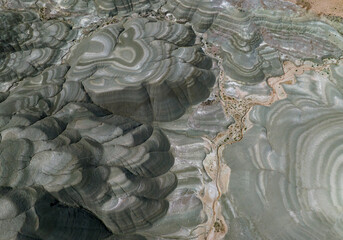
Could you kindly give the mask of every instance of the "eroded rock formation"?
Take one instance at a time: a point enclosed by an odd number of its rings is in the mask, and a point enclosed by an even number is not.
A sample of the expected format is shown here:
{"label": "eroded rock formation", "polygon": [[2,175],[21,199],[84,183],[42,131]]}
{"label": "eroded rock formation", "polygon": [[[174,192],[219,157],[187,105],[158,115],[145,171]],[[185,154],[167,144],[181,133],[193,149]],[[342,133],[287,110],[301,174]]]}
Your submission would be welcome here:
{"label": "eroded rock formation", "polygon": [[252,239],[304,239],[329,240],[342,239],[342,150],[340,145],[343,107],[342,19],[335,16],[316,15],[287,0],[117,0],[1,0],[0,5],[0,157],[0,240],[38,240],[191,239],[208,240],[231,239],[235,240]]}

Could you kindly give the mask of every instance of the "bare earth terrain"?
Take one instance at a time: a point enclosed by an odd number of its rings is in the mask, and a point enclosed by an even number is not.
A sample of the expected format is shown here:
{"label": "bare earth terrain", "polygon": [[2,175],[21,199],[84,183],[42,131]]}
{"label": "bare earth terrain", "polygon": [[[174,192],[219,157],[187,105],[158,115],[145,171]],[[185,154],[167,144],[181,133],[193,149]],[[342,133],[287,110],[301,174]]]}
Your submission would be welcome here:
{"label": "bare earth terrain", "polygon": [[332,15],[336,16],[343,17],[343,1],[341,0],[325,0],[327,1],[319,0],[287,0],[294,3],[315,13],[319,14]]}

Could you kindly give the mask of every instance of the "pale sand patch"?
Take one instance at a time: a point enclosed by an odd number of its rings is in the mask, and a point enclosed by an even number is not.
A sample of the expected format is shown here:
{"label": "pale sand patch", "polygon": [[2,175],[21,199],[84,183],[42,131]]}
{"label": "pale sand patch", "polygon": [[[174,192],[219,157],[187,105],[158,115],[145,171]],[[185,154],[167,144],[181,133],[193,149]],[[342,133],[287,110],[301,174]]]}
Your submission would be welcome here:
{"label": "pale sand patch", "polygon": [[324,14],[325,15],[332,15],[336,16],[343,17],[343,1],[341,0],[286,0],[288,1],[296,4],[310,11],[320,15]]}

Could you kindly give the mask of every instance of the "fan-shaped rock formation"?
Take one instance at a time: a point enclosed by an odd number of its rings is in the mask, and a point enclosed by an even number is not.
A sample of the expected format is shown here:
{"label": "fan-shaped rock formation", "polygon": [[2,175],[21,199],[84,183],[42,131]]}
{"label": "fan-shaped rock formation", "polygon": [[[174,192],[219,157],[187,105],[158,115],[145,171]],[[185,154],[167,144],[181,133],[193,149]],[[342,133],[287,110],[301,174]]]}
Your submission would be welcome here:
{"label": "fan-shaped rock formation", "polygon": [[[246,84],[255,84],[267,79],[268,77],[282,75],[283,71],[281,62],[283,57],[320,60],[327,57],[334,57],[338,58],[342,54],[343,46],[343,38],[339,32],[328,24],[312,16],[308,15],[301,16],[291,11],[270,10],[266,5],[259,7],[254,6],[259,3],[250,3],[255,7],[242,9],[236,6],[238,4],[230,1],[206,1],[176,0],[174,1],[169,1],[163,8],[177,19],[191,23],[195,31],[206,34],[207,41],[221,49],[218,53],[223,60],[223,67],[227,75],[233,80]],[[244,1],[246,6],[248,1]],[[262,7],[268,8],[263,10]]]}
{"label": "fan-shaped rock formation", "polygon": [[44,193],[43,189],[25,188],[19,189],[1,188],[0,207],[1,210],[0,225],[1,234],[0,239],[21,239],[25,240],[34,239],[83,239],[88,240],[103,239],[112,235],[98,219],[88,212],[80,208],[74,208],[59,204],[50,194]]}
{"label": "fan-shaped rock formation", "polygon": [[94,214],[114,233],[119,234],[133,232],[141,228],[146,227],[166,213],[169,204],[164,198],[175,188],[177,181],[176,176],[168,171],[174,163],[174,159],[169,151],[169,142],[162,132],[149,126],[140,124],[122,117],[109,115],[102,116],[101,110],[91,105],[81,105],[69,104],[53,116],[34,121],[27,126],[13,125],[4,128],[1,132],[2,139],[0,145],[1,173],[1,186],[17,188],[34,187],[42,187],[53,195],[61,202],[70,206],[82,206]]}
{"label": "fan-shaped rock formation", "polygon": [[71,41],[75,36],[75,31],[67,24],[61,21],[53,20],[44,22],[40,21],[37,15],[31,12],[26,11],[22,12],[4,11],[0,11],[0,20],[2,23],[0,29],[0,92],[5,92],[11,87],[13,83],[23,79],[24,77],[37,75],[47,67],[60,62],[62,56],[66,51],[67,43]]}
{"label": "fan-shaped rock formation", "polygon": [[105,27],[84,40],[74,48],[68,61],[71,67],[67,75],[67,81],[81,81],[86,91],[94,103],[114,113],[125,115],[144,122],[157,121],[169,121],[180,117],[190,105],[198,103],[209,95],[209,89],[214,83],[214,74],[209,70],[212,66],[211,60],[202,51],[200,47],[191,46],[195,40],[195,36],[192,30],[180,24],[138,18],[121,24],[116,24]]}
{"label": "fan-shaped rock formation", "polygon": [[[297,85],[285,87],[288,95],[287,99],[275,103],[270,107],[255,107],[250,116],[253,126],[246,134],[242,141],[226,148],[224,158],[231,168],[230,191],[228,196],[235,209],[231,210],[232,234],[233,239],[244,231],[251,232],[251,239],[342,239],[342,209],[343,205],[342,192],[342,169],[343,149],[341,144],[343,124],[343,96],[341,72],[338,78],[329,79],[321,74],[311,71],[299,76]],[[336,66],[333,73],[339,74],[343,68]],[[247,228],[250,223],[253,228]]]}
{"label": "fan-shaped rock formation", "polygon": [[112,16],[117,15],[127,15],[132,12],[142,12],[150,10],[159,8],[164,2],[164,0],[62,0],[51,0],[47,1],[41,0],[5,0],[0,3],[6,6],[7,8],[16,9],[38,8],[40,7],[45,9],[49,14],[54,15],[53,11],[54,12],[60,12],[60,14],[75,14],[76,16],[81,13],[86,14],[91,13],[97,15],[108,15]]}
{"label": "fan-shaped rock formation", "polygon": [[[343,20],[336,16],[316,15],[287,0],[0,0],[0,240],[147,240],[186,239],[213,240],[227,239],[238,240],[343,240],[343,203],[342,186],[343,72]],[[282,87],[283,83],[296,85]]]}
{"label": "fan-shaped rock formation", "polygon": [[135,12],[147,10],[147,9],[160,6],[163,1],[159,0],[123,0],[125,1],[119,0],[94,0],[96,6],[99,13],[108,13],[112,15],[122,14],[126,14],[131,12]]}

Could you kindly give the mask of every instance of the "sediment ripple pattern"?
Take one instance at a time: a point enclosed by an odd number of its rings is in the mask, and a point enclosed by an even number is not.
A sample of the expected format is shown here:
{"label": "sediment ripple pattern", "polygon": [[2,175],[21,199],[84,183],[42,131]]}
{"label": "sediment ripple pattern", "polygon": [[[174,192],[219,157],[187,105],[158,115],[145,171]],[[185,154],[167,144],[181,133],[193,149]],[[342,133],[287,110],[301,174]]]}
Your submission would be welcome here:
{"label": "sediment ripple pattern", "polygon": [[0,30],[0,92],[5,92],[16,82],[28,76],[35,76],[47,67],[60,62],[62,55],[66,52],[68,45],[67,43],[71,41],[75,38],[76,32],[71,26],[61,21],[55,20],[45,21],[41,21],[36,14],[28,11],[19,12],[7,11],[0,11],[0,19],[1,23]]}
{"label": "sediment ripple pattern", "polygon": [[[206,154],[203,141],[199,136],[196,140],[189,136],[199,134],[214,134],[221,129],[225,129],[225,125],[219,126],[213,125],[213,121],[220,121],[224,116],[220,105],[213,106],[200,104],[191,108],[199,109],[196,114],[182,116],[177,122],[161,123],[162,132],[167,132],[168,140],[160,130],[125,118],[113,115],[89,102],[80,82],[66,81],[65,76],[69,69],[69,65],[58,65],[46,69],[39,75],[23,79],[7,93],[1,96],[0,109],[0,152],[2,164],[0,167],[2,179],[0,196],[6,199],[4,207],[13,206],[4,213],[13,214],[4,216],[1,223],[6,234],[5,238],[16,236],[24,237],[34,236],[38,239],[58,239],[62,236],[67,239],[74,239],[79,235],[85,239],[122,239],[149,239],[153,236],[162,236],[174,238],[187,238],[197,235],[192,229],[206,221],[202,203],[196,195],[202,188],[201,175],[197,175],[202,168],[201,161]],[[29,207],[16,199],[22,191],[27,192],[22,198],[32,198]],[[17,227],[8,232],[8,226],[15,223]],[[35,229],[35,222],[39,223],[39,229]],[[80,224],[84,224],[84,229],[79,228]],[[179,131],[184,134],[173,134]],[[169,140],[172,146],[169,150]],[[120,206],[122,211],[116,211]]]}
{"label": "sediment ripple pattern", "polygon": [[27,187],[19,189],[13,189],[2,187],[0,189],[0,214],[0,222],[1,240],[14,239],[30,240],[31,239],[83,239],[87,240],[96,239],[104,239],[112,235],[99,220],[86,210],[81,208],[70,207],[61,204],[51,195],[38,188]]}
{"label": "sediment ripple pattern", "polygon": [[[211,50],[219,55],[223,60],[223,66],[226,74],[230,79],[247,84],[256,84],[261,82],[272,76],[283,75],[282,60],[286,56],[291,59],[314,59],[317,61],[329,57],[333,57],[337,58],[342,54],[343,46],[343,38],[340,32],[338,31],[326,21],[307,14],[300,15],[288,9],[287,11],[276,8],[269,9],[267,6],[255,7],[259,4],[251,3],[250,7],[243,8],[238,7],[236,2],[218,0],[214,1],[170,0],[163,7],[164,11],[171,13],[178,20],[192,23],[193,29],[197,32],[204,33],[207,41],[216,47]],[[279,8],[287,5],[279,3]],[[248,5],[248,1],[244,1],[243,5]]]}
{"label": "sediment ripple pattern", "polygon": [[162,0],[62,0],[48,0],[50,1],[42,0],[5,0],[0,3],[0,7],[4,5],[8,8],[12,9],[45,8],[48,14],[55,12],[63,12],[76,14],[76,16],[81,13],[85,14],[90,13],[97,15],[111,16],[118,15],[127,15],[132,12],[142,12],[147,11],[152,9],[156,9],[162,5],[166,1]]}
{"label": "sediment ripple pattern", "polygon": [[254,126],[245,135],[242,141],[229,146],[225,149],[224,158],[232,170],[228,198],[235,207],[227,211],[231,212],[230,221],[232,225],[231,233],[234,238],[244,231],[250,233],[253,239],[311,239],[326,240],[343,239],[343,191],[343,111],[342,66],[333,66],[331,70],[331,77],[309,71],[298,77],[298,83],[293,86],[285,86],[289,98],[275,103],[269,107],[255,107],[249,116]]}
{"label": "sediment ripple pattern", "polygon": [[[93,104],[85,103],[69,103],[52,116],[44,116],[33,108],[13,118],[1,129],[0,156],[0,184],[1,188],[22,189],[41,189],[42,195],[49,193],[55,198],[57,203],[65,207],[65,212],[59,212],[66,221],[76,221],[75,224],[80,224],[79,208],[86,209],[93,217],[97,217],[112,233],[120,235],[132,233],[147,227],[167,213],[169,202],[164,198],[177,186],[177,177],[168,170],[174,165],[174,158],[169,151],[170,145],[168,139],[159,129],[133,121],[121,116],[111,115]],[[35,221],[40,222],[45,220],[39,220],[25,222],[26,209],[21,209],[18,214],[22,214],[22,220],[9,217],[2,218],[4,224],[17,223],[19,228],[11,232],[15,237],[18,233],[34,227]],[[52,226],[48,224],[41,223],[46,229],[37,230],[37,234],[43,231],[42,239],[57,239],[63,232],[58,228],[67,223],[62,221],[60,225]],[[99,234],[105,235],[110,233],[99,223]],[[38,205],[36,211],[46,214],[54,209],[41,210]],[[33,194],[32,207],[43,195],[37,197]],[[92,227],[81,231],[83,235],[88,231],[93,232]],[[68,216],[68,211],[75,211],[74,218]],[[88,239],[101,239],[92,236],[97,235],[96,230]],[[71,230],[75,233],[77,226],[70,226]],[[45,221],[52,221],[47,215]],[[0,196],[6,197],[6,193]],[[12,214],[13,210],[7,210]],[[99,221],[90,219],[89,221]]]}
{"label": "sediment ripple pattern", "polygon": [[123,14],[133,12],[143,11],[153,7],[156,7],[160,5],[163,0],[111,0],[94,0],[96,6],[99,13],[108,13],[112,15]]}
{"label": "sediment ripple pattern", "polygon": [[46,69],[40,74],[34,77],[27,77],[22,80],[8,92],[2,94],[0,101],[0,129],[4,129],[14,125],[18,126],[25,127],[38,120],[39,119],[57,112],[64,106],[70,102],[86,102],[86,95],[82,88],[80,83],[74,82],[65,82],[65,75],[69,68],[67,65],[58,65]]}
{"label": "sediment ripple pattern", "polygon": [[96,32],[84,40],[72,50],[72,53],[68,61],[72,67],[67,74],[67,81],[81,82],[94,103],[114,113],[125,115],[144,122],[157,121],[169,121],[180,117],[190,105],[198,103],[209,95],[210,89],[214,83],[215,79],[214,75],[211,71],[212,63],[211,59],[203,53],[200,47],[191,46],[195,40],[195,35],[191,29],[183,25],[140,18],[127,21],[123,24],[116,24],[108,26]]}

